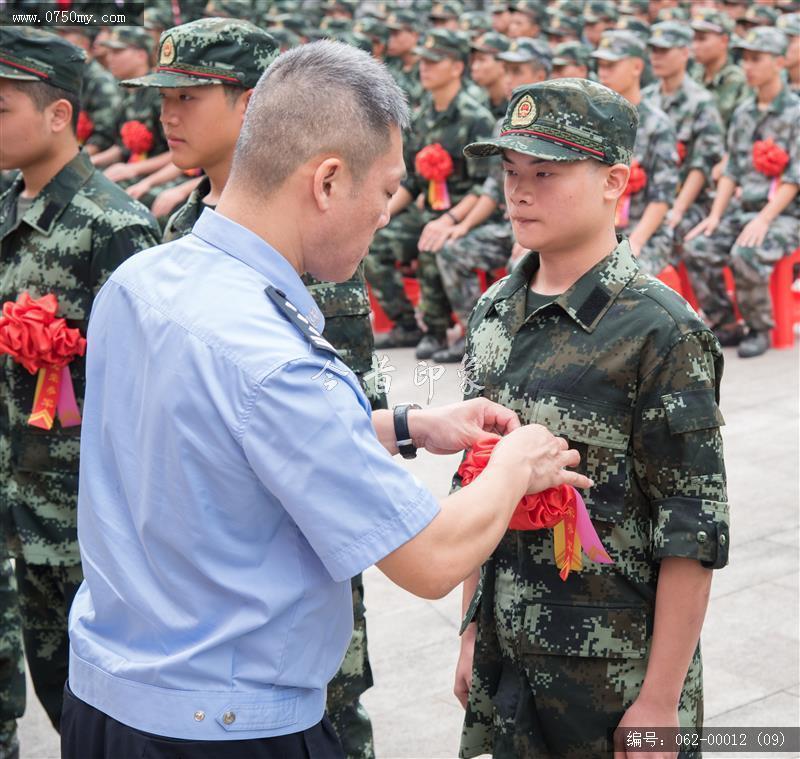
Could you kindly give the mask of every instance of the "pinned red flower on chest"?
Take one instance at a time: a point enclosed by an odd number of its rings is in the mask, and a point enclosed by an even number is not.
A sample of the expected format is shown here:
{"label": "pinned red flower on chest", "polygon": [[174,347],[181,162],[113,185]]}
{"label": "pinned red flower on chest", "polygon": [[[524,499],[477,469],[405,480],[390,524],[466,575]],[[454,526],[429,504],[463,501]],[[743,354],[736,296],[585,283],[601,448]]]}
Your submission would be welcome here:
{"label": "pinned red flower on chest", "polygon": [[454,168],[452,157],[438,142],[425,147],[417,153],[415,160],[415,171],[425,179],[429,181],[428,194],[428,202],[433,210],[448,210],[451,206],[447,184],[447,179],[452,175]]}
{"label": "pinned red flower on chest", "polygon": [[780,182],[780,177],[788,165],[790,159],[788,153],[775,143],[772,138],[754,142],[752,154],[753,164],[757,171],[772,179],[767,197],[771,200]]}
{"label": "pinned red flower on chest", "polygon": [[125,147],[132,153],[129,162],[133,162],[144,160],[154,144],[154,135],[145,124],[137,120],[131,120],[122,125],[120,132],[121,139]]}

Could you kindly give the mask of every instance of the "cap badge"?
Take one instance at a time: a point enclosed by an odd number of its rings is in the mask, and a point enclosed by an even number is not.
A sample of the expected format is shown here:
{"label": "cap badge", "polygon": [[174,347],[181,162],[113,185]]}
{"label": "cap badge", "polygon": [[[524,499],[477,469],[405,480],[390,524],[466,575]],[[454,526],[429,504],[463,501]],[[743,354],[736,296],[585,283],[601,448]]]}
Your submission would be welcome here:
{"label": "cap badge", "polygon": [[174,42],[172,36],[167,36],[162,43],[159,60],[159,65],[170,65],[175,59],[175,55],[176,55]]}
{"label": "cap badge", "polygon": [[431,36],[430,36],[426,38],[424,45],[425,48],[430,49],[434,48],[436,43],[435,38]]}
{"label": "cap badge", "polygon": [[526,94],[518,101],[512,113],[510,120],[510,126],[519,128],[526,127],[533,123],[536,119],[537,111],[535,103],[531,95]]}
{"label": "cap badge", "polygon": [[612,45],[612,41],[610,37],[603,37],[600,42],[600,47],[603,48],[610,48]]}

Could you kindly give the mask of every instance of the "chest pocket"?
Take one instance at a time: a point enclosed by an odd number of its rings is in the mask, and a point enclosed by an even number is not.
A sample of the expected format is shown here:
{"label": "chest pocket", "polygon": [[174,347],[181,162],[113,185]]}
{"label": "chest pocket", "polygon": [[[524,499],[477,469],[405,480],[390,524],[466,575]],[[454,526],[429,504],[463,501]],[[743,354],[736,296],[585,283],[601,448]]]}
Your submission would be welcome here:
{"label": "chest pocket", "polygon": [[625,517],[625,499],[628,477],[628,451],[630,443],[632,422],[632,410],[628,407],[611,406],[588,398],[542,391],[536,401],[532,422],[544,425],[554,434],[567,439],[571,447],[580,452],[581,460],[578,470],[592,479],[596,485],[585,495],[585,502],[592,518],[604,521],[619,522]]}

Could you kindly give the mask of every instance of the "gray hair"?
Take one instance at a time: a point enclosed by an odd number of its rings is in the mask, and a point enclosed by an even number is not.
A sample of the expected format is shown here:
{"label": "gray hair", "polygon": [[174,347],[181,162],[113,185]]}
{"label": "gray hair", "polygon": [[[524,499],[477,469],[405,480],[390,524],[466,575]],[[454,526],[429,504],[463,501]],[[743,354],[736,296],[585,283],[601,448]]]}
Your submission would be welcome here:
{"label": "gray hair", "polygon": [[279,56],[261,77],[250,100],[236,147],[231,172],[231,183],[241,182],[261,194],[269,194],[279,188],[298,167],[314,156],[324,152],[340,156],[358,181],[377,158],[388,149],[392,126],[405,130],[410,122],[406,97],[383,64],[364,52],[343,43],[323,40],[292,49]]}

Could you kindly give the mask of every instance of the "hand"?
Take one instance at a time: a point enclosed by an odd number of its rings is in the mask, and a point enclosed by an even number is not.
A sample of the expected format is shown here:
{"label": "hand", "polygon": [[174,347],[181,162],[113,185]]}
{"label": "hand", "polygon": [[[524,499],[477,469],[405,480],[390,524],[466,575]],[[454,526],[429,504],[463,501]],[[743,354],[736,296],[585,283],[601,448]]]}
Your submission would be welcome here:
{"label": "hand", "polygon": [[454,694],[465,710],[467,707],[468,697],[472,682],[472,669],[477,627],[476,623],[470,623],[461,637],[461,646],[455,674]]}
{"label": "hand", "polygon": [[569,471],[566,467],[576,467],[580,462],[580,455],[576,450],[569,450],[567,440],[553,436],[543,425],[531,424],[520,427],[504,437],[498,442],[493,451],[487,467],[502,466],[508,471],[521,472],[529,472],[526,494],[533,494],[565,484],[582,489],[591,488],[593,483],[590,479],[573,471]]}
{"label": "hand", "polygon": [[166,216],[172,212],[175,207],[186,199],[187,195],[185,189],[180,185],[164,190],[157,195],[151,207],[151,212],[157,219]]}
{"label": "hand", "polygon": [[[641,696],[627,709],[617,728],[635,728],[639,731],[643,728],[680,728],[677,704],[662,704],[646,700]],[[673,759],[677,756],[677,752],[670,751],[656,752],[643,752],[635,750],[614,751],[614,759]]]}
{"label": "hand", "polygon": [[714,183],[718,182],[724,171],[727,165],[728,159],[727,153],[718,163],[713,166],[711,174],[712,179]]}
{"label": "hand", "polygon": [[127,194],[134,199],[138,200],[153,188],[150,187],[149,181],[145,179],[138,182],[125,189]]}
{"label": "hand", "polygon": [[111,165],[104,172],[105,176],[110,180],[114,182],[119,182],[134,178],[136,176],[135,167],[131,164],[118,162]]}
{"label": "hand", "polygon": [[470,447],[479,439],[490,435],[499,436],[508,434],[521,426],[515,412],[484,398],[476,398],[470,400],[425,410],[410,410],[408,416],[409,430],[415,445],[432,453],[444,455],[460,452]]}
{"label": "hand", "polygon": [[427,223],[424,227],[418,241],[418,250],[423,251],[438,252],[443,246],[447,238],[448,232],[455,225],[450,217],[445,214]]}
{"label": "hand", "polygon": [[689,241],[697,237],[702,234],[706,236],[711,236],[718,226],[720,222],[720,217],[709,215],[688,232],[684,240]]}
{"label": "hand", "polygon": [[762,246],[770,225],[759,216],[757,216],[745,225],[736,241],[736,244],[745,247],[757,247]]}

